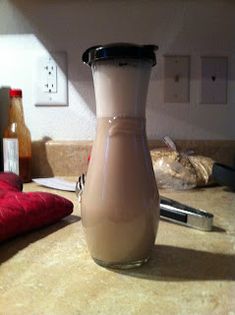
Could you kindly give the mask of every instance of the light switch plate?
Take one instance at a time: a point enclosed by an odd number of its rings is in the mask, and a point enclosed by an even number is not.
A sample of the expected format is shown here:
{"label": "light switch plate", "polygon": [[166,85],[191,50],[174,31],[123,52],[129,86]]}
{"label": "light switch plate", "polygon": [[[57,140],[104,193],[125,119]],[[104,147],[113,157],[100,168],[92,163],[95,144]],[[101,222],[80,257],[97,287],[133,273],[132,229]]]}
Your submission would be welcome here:
{"label": "light switch plate", "polygon": [[189,89],[190,79],[190,56],[165,56],[164,59],[164,103],[185,103],[189,102],[189,93],[190,87]]}
{"label": "light switch plate", "polygon": [[227,95],[228,73],[228,57],[201,57],[201,104],[227,104]]}
{"label": "light switch plate", "polygon": [[68,90],[67,67],[67,56],[65,52],[52,52],[50,53],[45,53],[41,55],[37,56],[35,61],[34,78],[33,87],[34,85],[34,104],[37,106],[68,106]]}

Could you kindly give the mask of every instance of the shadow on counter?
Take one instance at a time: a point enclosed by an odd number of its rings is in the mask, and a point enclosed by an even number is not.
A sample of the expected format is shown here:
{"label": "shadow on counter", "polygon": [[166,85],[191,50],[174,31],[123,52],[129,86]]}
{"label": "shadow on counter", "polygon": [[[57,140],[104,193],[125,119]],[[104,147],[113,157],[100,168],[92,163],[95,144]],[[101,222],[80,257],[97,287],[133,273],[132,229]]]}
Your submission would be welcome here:
{"label": "shadow on counter", "polygon": [[148,263],[139,268],[127,270],[112,270],[114,271],[129,276],[158,281],[193,281],[228,280],[235,280],[235,255],[214,253],[165,245],[158,245],[154,247],[151,258]]}
{"label": "shadow on counter", "polygon": [[[46,144],[48,141],[53,140],[49,137],[45,137],[41,140],[35,141],[32,142],[32,176],[33,178],[40,177],[53,177],[54,175],[53,170],[48,160],[48,155],[47,151]],[[38,170],[42,170],[39,173]]]}
{"label": "shadow on counter", "polygon": [[16,237],[11,240],[3,242],[0,246],[0,265],[15,255],[21,250],[25,248],[31,244],[63,228],[76,222],[81,220],[81,217],[75,215],[71,215],[63,219],[56,223],[40,229],[28,233],[21,236]]}

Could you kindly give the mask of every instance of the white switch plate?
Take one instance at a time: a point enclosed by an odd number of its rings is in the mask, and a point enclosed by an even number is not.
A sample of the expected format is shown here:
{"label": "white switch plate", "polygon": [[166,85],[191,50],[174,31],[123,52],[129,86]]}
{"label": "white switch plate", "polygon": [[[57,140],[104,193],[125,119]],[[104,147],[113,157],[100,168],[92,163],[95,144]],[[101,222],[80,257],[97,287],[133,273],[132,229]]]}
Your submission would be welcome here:
{"label": "white switch plate", "polygon": [[164,59],[164,103],[185,103],[189,102],[189,93],[190,87],[189,89],[190,77],[190,56],[165,56]]}
{"label": "white switch plate", "polygon": [[227,101],[228,67],[228,57],[201,57],[201,104],[226,104]]}
{"label": "white switch plate", "polygon": [[37,56],[35,61],[34,78],[34,104],[37,106],[68,106],[68,91],[67,68],[67,56],[65,52],[52,52],[47,54],[47,53]]}

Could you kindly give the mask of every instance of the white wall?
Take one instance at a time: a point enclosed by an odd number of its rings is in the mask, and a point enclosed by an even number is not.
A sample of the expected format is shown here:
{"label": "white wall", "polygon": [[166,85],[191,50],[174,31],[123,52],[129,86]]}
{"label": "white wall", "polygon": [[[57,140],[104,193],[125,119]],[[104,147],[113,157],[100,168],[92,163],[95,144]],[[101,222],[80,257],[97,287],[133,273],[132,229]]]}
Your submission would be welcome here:
{"label": "white wall", "polygon": [[[148,0],[128,0],[124,1],[106,0],[10,0],[0,0],[0,86],[22,87],[24,94],[24,103],[26,120],[34,139],[49,137],[55,140],[72,140],[93,139],[95,134],[95,110],[94,95],[91,76],[89,68],[82,64],[81,59],[82,52],[88,47],[95,44],[114,42],[154,43],[159,45],[158,58],[158,65],[153,69],[147,102],[147,131],[149,138],[160,138],[167,134],[174,138],[181,139],[235,139],[235,54],[235,1],[197,0],[193,1],[167,0],[152,1]],[[69,106],[60,108],[56,107],[35,107],[33,103],[33,69],[36,56],[44,50],[61,51],[66,51],[68,55],[69,97]],[[200,97],[200,55],[220,55],[229,57],[229,76],[228,105],[201,105],[199,101]],[[163,104],[163,54],[182,54],[191,56],[191,67],[190,104]]]}

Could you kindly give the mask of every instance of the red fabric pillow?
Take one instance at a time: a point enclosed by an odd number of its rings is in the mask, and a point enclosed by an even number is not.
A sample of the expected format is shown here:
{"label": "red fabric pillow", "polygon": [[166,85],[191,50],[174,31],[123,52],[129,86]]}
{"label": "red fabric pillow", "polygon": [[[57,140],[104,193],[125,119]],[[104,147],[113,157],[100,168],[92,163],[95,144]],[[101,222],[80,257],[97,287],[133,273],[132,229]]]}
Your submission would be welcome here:
{"label": "red fabric pillow", "polygon": [[65,198],[54,194],[43,192],[33,192],[25,193],[21,192],[22,187],[22,183],[20,179],[17,175],[10,173],[0,173],[0,242],[17,235],[42,227],[54,223],[73,212],[73,203]]}
{"label": "red fabric pillow", "polygon": [[23,182],[20,177],[13,173],[9,172],[3,172],[5,173],[0,172],[0,191],[22,191],[23,189]]}

